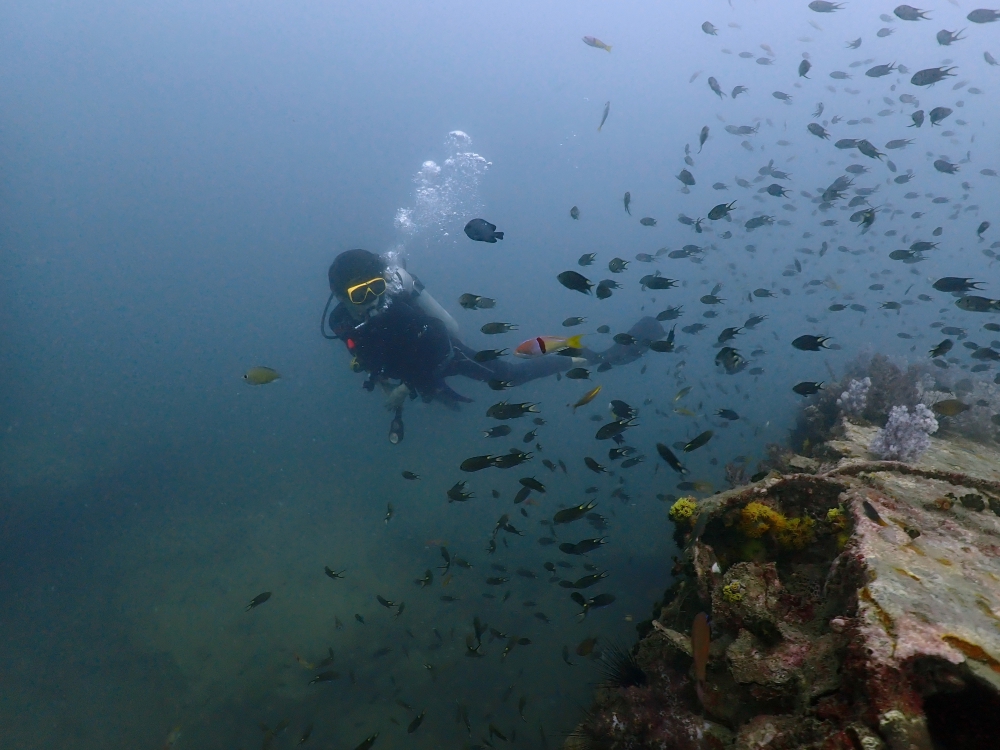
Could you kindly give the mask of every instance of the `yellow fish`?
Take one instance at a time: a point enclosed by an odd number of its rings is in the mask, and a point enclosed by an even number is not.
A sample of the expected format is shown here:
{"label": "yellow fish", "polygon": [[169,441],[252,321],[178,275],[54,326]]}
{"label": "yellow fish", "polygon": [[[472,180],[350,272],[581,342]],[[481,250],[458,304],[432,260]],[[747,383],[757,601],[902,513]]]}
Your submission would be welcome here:
{"label": "yellow fish", "polygon": [[181,735],[181,727],[177,726],[169,733],[163,746],[163,750],[171,750]]}
{"label": "yellow fish", "polygon": [[282,376],[275,370],[267,367],[260,366],[251,368],[244,374],[243,378],[249,385],[261,385],[270,383],[280,378]]}
{"label": "yellow fish", "polygon": [[957,399],[947,399],[934,403],[931,408],[935,414],[942,416],[946,416],[950,417],[955,416],[971,408],[970,406]]}
{"label": "yellow fish", "polygon": [[611,45],[608,45],[596,38],[591,36],[583,36],[582,41],[589,46],[611,52]]}
{"label": "yellow fish", "polygon": [[579,407],[590,403],[598,394],[602,390],[602,386],[598,385],[582,396],[572,407],[574,412]]}

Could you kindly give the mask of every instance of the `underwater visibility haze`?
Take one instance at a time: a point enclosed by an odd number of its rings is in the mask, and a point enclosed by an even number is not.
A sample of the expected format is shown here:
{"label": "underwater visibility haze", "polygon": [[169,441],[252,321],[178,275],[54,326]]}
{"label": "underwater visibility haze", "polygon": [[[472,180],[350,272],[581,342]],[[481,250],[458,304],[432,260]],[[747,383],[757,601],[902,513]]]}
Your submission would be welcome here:
{"label": "underwater visibility haze", "polygon": [[[15,3],[0,17],[0,325],[5,386],[0,408],[1,747],[107,748],[560,746],[651,620],[678,570],[681,539],[668,513],[680,497],[699,499],[767,475],[783,452],[809,455],[816,438],[801,410],[839,396],[844,413],[866,374],[901,391],[881,393],[879,456],[913,461],[938,425],[995,444],[1000,426],[1000,130],[1000,15],[959,0],[936,0],[920,10],[888,2],[779,0],[505,3],[167,2]],[[380,382],[366,389],[345,340],[330,340],[328,267],[340,253],[360,247],[416,278],[459,327],[451,341],[528,369],[558,357],[557,374],[516,384],[448,375],[447,386],[472,402],[456,404],[429,390],[390,405]],[[399,290],[359,289],[381,304]]]}

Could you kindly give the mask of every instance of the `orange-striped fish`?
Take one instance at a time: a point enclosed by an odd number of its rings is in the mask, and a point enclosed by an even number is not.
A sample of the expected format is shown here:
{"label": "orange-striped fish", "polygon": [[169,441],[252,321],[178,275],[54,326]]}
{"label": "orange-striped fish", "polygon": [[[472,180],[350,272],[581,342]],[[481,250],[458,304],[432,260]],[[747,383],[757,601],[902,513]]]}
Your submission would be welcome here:
{"label": "orange-striped fish", "polygon": [[515,356],[526,358],[536,357],[561,351],[570,348],[577,349],[581,348],[581,341],[584,334],[580,334],[572,337],[546,336],[540,336],[522,342],[515,350]]}

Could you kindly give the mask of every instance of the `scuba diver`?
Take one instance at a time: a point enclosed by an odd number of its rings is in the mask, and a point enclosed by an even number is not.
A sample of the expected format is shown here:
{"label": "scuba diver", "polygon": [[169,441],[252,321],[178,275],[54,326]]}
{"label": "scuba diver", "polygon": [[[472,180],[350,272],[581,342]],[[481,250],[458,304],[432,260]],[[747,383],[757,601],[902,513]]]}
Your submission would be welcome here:
{"label": "scuba diver", "polygon": [[[394,445],[404,438],[402,411],[406,398],[440,402],[452,408],[473,401],[450,388],[444,378],[460,376],[483,382],[502,381],[512,386],[564,371],[585,362],[623,364],[639,358],[650,342],[665,335],[662,326],[652,318],[642,318],[629,332],[639,343],[628,345],[616,344],[601,354],[587,349],[566,351],[574,356],[545,356],[513,363],[496,358],[482,362],[475,360],[476,351],[460,341],[458,323],[425,289],[419,280],[399,265],[390,265],[385,258],[369,251],[358,249],[341,252],[330,266],[328,276],[331,291],[320,323],[324,338],[342,340],[353,357],[352,370],[369,373],[363,387],[371,392],[379,385],[387,395],[386,408],[394,413],[388,437]],[[338,303],[327,319],[327,312],[335,296]],[[326,333],[327,322],[333,335]]]}

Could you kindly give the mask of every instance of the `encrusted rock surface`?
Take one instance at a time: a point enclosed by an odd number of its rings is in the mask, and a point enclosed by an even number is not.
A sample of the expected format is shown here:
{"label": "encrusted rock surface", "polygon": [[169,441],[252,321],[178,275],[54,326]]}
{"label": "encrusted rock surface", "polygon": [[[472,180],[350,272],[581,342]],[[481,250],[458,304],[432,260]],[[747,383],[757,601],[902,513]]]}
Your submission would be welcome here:
{"label": "encrusted rock surface", "polygon": [[[957,438],[931,438],[930,448],[913,464],[875,461],[866,451],[877,429],[845,422],[835,431],[838,437],[812,453],[829,462],[790,461],[802,473],[772,476],[701,501],[694,526],[680,527],[685,543],[674,583],[654,609],[654,619],[643,624],[634,659],[646,674],[645,684],[603,685],[588,718],[567,742],[567,747],[784,749],[788,748],[921,750],[1000,747],[995,719],[1000,713],[1000,455],[995,448]],[[713,630],[704,684],[696,688],[690,632],[696,613],[708,612]]]}

